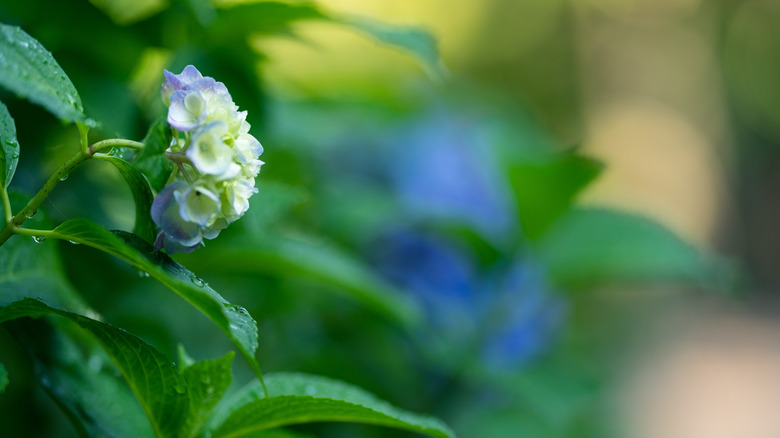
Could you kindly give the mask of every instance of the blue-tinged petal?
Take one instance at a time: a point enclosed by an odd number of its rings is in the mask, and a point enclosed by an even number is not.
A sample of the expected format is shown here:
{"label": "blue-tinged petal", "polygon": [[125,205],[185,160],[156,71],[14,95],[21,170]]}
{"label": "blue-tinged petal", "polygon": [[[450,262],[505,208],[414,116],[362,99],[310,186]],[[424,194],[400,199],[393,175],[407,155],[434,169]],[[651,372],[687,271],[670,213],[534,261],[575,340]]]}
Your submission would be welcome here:
{"label": "blue-tinged petal", "polygon": [[206,239],[213,239],[217,237],[220,231],[228,227],[229,223],[227,219],[223,216],[218,216],[204,231],[203,229],[203,234]]}
{"label": "blue-tinged petal", "polygon": [[170,105],[167,118],[169,125],[181,131],[191,131],[199,127],[205,122],[207,110],[207,105],[204,97],[199,91],[177,90],[171,96],[170,101]]}
{"label": "blue-tinged petal", "polygon": [[203,78],[202,74],[197,70],[197,68],[192,65],[187,65],[183,70],[179,77],[184,83],[189,84],[194,82]]}
{"label": "blue-tinged petal", "polygon": [[180,181],[176,181],[165,187],[155,198],[152,205],[151,215],[154,222],[160,227],[166,238],[185,246],[192,246],[202,241],[202,235],[198,224],[184,220],[181,215],[178,203],[175,194],[180,191],[188,189],[187,183]]}

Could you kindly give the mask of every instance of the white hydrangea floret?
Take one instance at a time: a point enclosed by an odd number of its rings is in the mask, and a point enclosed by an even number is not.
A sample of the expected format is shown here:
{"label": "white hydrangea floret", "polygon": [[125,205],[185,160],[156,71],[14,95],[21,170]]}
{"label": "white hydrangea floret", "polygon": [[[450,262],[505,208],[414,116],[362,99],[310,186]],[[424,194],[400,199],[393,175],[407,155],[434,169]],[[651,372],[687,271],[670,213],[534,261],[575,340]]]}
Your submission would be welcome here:
{"label": "white hydrangea floret", "polygon": [[179,213],[181,218],[186,221],[194,223],[202,227],[206,227],[221,211],[221,203],[218,195],[208,188],[201,185],[189,187],[182,191],[173,193],[179,205]]}
{"label": "white hydrangea floret", "polygon": [[224,138],[227,134],[227,125],[223,122],[213,122],[202,127],[193,134],[190,146],[185,153],[194,167],[200,172],[211,175],[221,175],[229,171],[234,160],[234,151],[225,143]]}

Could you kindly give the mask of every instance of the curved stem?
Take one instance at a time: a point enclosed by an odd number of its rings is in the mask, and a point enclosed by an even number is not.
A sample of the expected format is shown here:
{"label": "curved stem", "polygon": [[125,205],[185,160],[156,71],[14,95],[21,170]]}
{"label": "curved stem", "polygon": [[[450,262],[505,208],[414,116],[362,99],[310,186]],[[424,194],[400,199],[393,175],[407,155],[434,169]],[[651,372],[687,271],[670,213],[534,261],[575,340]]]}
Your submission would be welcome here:
{"label": "curved stem", "polygon": [[117,146],[120,147],[125,147],[139,150],[144,148],[144,144],[140,142],[123,139],[107,139],[95,143],[88,148],[88,153],[92,155],[103,150],[104,149]]}
{"label": "curved stem", "polygon": [[[107,148],[116,146],[137,149],[141,149],[144,147],[143,143],[124,139],[110,139],[101,141],[81,150],[57,169],[51,177],[45,182],[43,186],[19,213],[9,218],[11,215],[10,204],[6,210],[6,218],[5,225],[0,232],[0,246],[12,235],[20,230],[19,226],[28,218],[32,216],[37,209],[49,195],[56,185],[63,180],[77,167],[85,161],[91,158],[94,154]],[[6,203],[7,193],[3,199],[4,207]]]}
{"label": "curved stem", "polygon": [[0,195],[2,198],[2,202],[4,211],[4,215],[5,225],[12,221],[13,215],[7,190],[5,187],[0,190]]}

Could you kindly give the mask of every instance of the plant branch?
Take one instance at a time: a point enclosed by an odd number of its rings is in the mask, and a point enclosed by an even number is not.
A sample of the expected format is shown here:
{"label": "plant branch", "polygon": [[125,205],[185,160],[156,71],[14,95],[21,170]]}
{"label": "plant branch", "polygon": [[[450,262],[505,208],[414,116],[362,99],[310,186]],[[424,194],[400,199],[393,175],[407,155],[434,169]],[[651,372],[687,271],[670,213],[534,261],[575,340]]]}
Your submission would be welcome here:
{"label": "plant branch", "polygon": [[13,215],[7,190],[8,189],[4,188],[0,192],[0,196],[2,197],[2,201],[4,212],[5,224],[10,223],[13,217]]}
{"label": "plant branch", "polygon": [[[20,230],[19,226],[28,218],[32,216],[37,209],[49,195],[59,182],[65,180],[70,173],[83,162],[93,157],[95,153],[111,147],[126,147],[136,149],[141,149],[144,147],[143,143],[124,139],[108,139],[96,143],[86,148],[84,148],[58,168],[44,184],[42,188],[36,194],[19,213],[9,218],[11,214],[10,205],[6,208],[6,219],[4,227],[0,231],[0,245],[6,242],[10,236]],[[5,194],[3,201],[5,207],[7,194]]]}

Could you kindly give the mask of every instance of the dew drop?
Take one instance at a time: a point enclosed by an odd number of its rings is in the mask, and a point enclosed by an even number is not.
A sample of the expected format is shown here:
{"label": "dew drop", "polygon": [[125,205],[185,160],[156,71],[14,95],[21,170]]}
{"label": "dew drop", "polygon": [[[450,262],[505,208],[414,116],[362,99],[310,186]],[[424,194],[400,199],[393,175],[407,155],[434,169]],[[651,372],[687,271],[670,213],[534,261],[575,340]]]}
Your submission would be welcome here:
{"label": "dew drop", "polygon": [[201,279],[195,276],[192,276],[191,278],[191,282],[197,286],[201,287],[205,286],[206,283]]}
{"label": "dew drop", "polygon": [[138,270],[137,273],[138,276],[144,278],[149,278],[150,276],[151,275],[147,272],[143,270]]}
{"label": "dew drop", "polygon": [[37,214],[37,210],[38,209],[34,210],[30,213],[27,216],[28,220],[30,218],[32,218]]}
{"label": "dew drop", "polygon": [[68,242],[74,245],[78,245],[81,243],[72,240],[68,240]]}
{"label": "dew drop", "polygon": [[68,179],[69,175],[70,174],[66,173],[62,175],[59,180],[62,181],[64,181]]}
{"label": "dew drop", "polygon": [[47,239],[43,236],[32,236],[32,239],[37,243],[41,243],[45,241]]}

